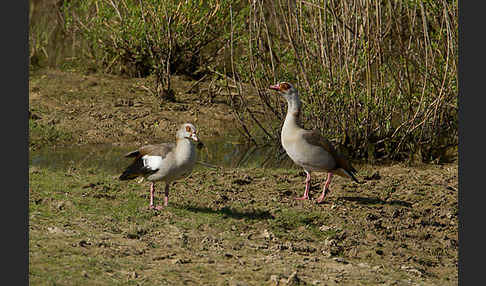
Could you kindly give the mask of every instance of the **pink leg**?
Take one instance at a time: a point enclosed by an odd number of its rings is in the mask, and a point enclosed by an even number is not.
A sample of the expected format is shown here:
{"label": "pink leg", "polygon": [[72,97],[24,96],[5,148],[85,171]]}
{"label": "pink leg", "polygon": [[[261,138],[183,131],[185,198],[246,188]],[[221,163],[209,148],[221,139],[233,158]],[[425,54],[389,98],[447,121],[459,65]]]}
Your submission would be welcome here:
{"label": "pink leg", "polygon": [[167,206],[168,205],[169,191],[169,183],[166,183],[165,190],[164,202],[164,206]]}
{"label": "pink leg", "polygon": [[150,199],[149,208],[152,209],[154,208],[153,204],[154,196],[154,184],[152,181],[150,188]]}
{"label": "pink leg", "polygon": [[[158,206],[154,206],[154,198],[155,190],[154,185],[155,185],[152,181],[150,189],[150,203],[149,208],[152,209],[160,210],[164,207],[159,205]],[[166,184],[165,199],[165,203],[166,207],[167,205],[168,196],[167,198],[168,193],[168,189]]]}
{"label": "pink leg", "polygon": [[327,178],[327,179],[323,188],[323,191],[321,195],[317,200],[318,203],[321,203],[324,199],[328,191],[330,191],[330,189],[328,187],[331,182],[331,181],[333,174],[334,173],[329,172]]}
{"label": "pink leg", "polygon": [[311,176],[309,172],[306,169],[305,171],[307,175],[305,182],[306,186],[305,187],[305,191],[303,196],[301,197],[296,198],[296,200],[307,200],[309,198],[308,195],[310,187]]}

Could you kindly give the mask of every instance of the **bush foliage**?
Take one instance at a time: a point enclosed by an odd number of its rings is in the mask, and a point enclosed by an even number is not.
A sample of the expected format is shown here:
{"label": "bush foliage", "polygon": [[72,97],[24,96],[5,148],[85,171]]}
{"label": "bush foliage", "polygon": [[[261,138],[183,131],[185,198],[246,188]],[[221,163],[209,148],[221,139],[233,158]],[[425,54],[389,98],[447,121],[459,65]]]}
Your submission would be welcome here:
{"label": "bush foliage", "polygon": [[[95,63],[98,70],[135,76],[155,75],[154,93],[160,95],[170,90],[170,75],[184,74],[198,80],[207,73],[218,74],[232,89],[228,96],[243,134],[255,142],[271,140],[278,143],[281,122],[285,114],[285,103],[268,89],[268,85],[281,81],[290,81],[298,88],[303,102],[303,123],[307,128],[316,127],[354,157],[364,158],[419,159],[425,161],[440,159],[452,148],[456,148],[458,141],[457,112],[457,86],[458,42],[457,1],[371,1],[361,0],[289,1],[277,0],[235,1],[216,0],[202,1],[81,0],[64,2],[60,9],[66,34],[77,36],[82,57]],[[244,86],[250,86],[257,94],[264,112],[257,112],[246,105],[248,94]],[[35,30],[31,30],[31,38],[35,37]]]}

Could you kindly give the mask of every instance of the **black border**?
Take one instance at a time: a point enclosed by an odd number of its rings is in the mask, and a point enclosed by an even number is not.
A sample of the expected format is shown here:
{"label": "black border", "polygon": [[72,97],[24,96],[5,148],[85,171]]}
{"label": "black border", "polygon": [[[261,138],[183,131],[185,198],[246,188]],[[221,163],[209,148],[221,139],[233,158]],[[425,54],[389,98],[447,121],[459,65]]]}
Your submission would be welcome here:
{"label": "black border", "polygon": [[28,140],[28,46],[28,18],[29,0],[23,1],[6,1],[1,9],[0,24],[2,28],[1,54],[2,60],[1,64],[2,70],[1,87],[2,110],[0,119],[2,123],[2,160],[1,164],[2,168],[2,203],[1,214],[3,218],[2,233],[2,255],[4,262],[1,273],[4,284],[15,285],[28,285],[29,256],[28,223]]}
{"label": "black border", "polygon": [[481,247],[486,238],[483,234],[484,224],[484,211],[486,201],[479,196],[484,196],[484,185],[478,181],[484,178],[483,169],[479,165],[483,159],[484,146],[482,138],[485,128],[485,122],[482,118],[485,113],[484,97],[485,89],[485,66],[482,60],[485,50],[485,46],[483,42],[485,21],[484,10],[478,5],[472,6],[472,2],[458,0],[459,46],[458,89],[459,115],[459,190],[458,194],[459,218],[458,234],[459,238],[459,259],[458,263],[459,285],[480,285],[476,281],[481,281],[484,276],[483,252]]}

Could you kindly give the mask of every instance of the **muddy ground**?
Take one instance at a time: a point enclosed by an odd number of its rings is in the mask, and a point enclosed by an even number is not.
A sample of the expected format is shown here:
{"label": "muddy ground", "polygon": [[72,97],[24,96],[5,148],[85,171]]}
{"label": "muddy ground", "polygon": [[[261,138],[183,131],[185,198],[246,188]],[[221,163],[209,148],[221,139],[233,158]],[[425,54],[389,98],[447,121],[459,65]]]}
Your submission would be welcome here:
{"label": "muddy ground", "polygon": [[239,134],[234,127],[232,114],[226,97],[214,93],[219,88],[204,82],[187,81],[182,77],[173,76],[172,87],[175,92],[175,101],[162,101],[151,93],[149,86],[153,84],[153,78],[126,78],[109,75],[85,74],[55,70],[42,70],[31,73],[29,80],[29,108],[32,128],[30,144],[30,148],[34,150],[46,145],[81,144],[97,144],[101,143],[120,144],[141,144],[158,140],[172,140],[179,124],[190,122],[195,124],[201,137],[218,137],[224,133]]}
{"label": "muddy ground", "polygon": [[[148,183],[135,181],[121,182],[117,180],[118,173],[93,166],[88,168],[72,161],[63,168],[29,166],[29,277],[31,285],[456,285],[458,281],[458,169],[457,164],[410,166],[404,163],[392,163],[385,165],[355,164],[364,183],[359,185],[337,176],[331,186],[331,192],[324,204],[314,203],[326,174],[317,174],[312,178],[311,200],[302,202],[293,199],[303,193],[305,175],[299,168],[200,168],[187,178],[172,185],[169,206],[161,211],[148,210]],[[108,143],[118,146],[125,144],[136,145],[155,141],[172,140],[176,125],[186,121],[194,122],[199,128],[201,138],[219,137],[225,134],[235,134],[233,117],[224,98],[210,96],[203,83],[198,91],[189,91],[194,82],[175,78],[176,102],[161,102],[146,90],[150,79],[128,79],[114,76],[50,70],[42,70],[31,74],[29,104],[30,151],[34,153],[41,148],[74,144]]]}

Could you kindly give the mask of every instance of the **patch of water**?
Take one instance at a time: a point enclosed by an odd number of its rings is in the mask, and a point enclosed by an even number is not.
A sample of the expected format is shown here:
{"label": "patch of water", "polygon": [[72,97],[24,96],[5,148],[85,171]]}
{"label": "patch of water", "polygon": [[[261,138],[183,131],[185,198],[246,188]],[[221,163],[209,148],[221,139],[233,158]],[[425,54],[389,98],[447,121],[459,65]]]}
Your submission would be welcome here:
{"label": "patch of water", "polygon": [[[131,163],[132,159],[124,157],[124,154],[140,146],[117,146],[109,144],[97,144],[95,145],[74,145],[65,147],[45,148],[30,152],[29,157],[29,165],[33,166],[58,170],[71,168],[98,169],[115,174],[120,173]],[[198,151],[198,161],[214,166],[226,168],[251,167],[280,168],[290,168],[295,166],[293,164],[280,146],[258,146],[243,144],[218,138],[204,141],[205,146]],[[207,165],[196,164],[196,169],[205,168],[211,168]]]}

